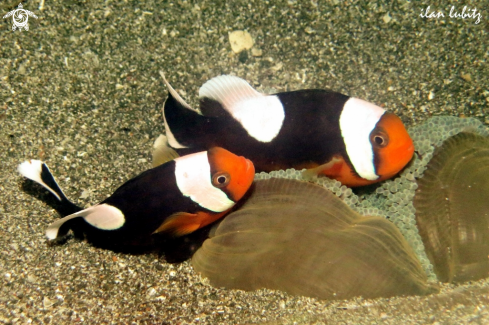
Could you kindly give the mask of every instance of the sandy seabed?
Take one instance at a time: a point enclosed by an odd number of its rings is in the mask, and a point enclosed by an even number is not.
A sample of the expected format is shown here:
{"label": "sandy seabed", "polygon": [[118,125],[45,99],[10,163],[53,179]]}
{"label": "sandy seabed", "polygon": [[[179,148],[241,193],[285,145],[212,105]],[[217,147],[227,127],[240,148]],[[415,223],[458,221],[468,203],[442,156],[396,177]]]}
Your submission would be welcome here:
{"label": "sandy seabed", "polygon": [[[29,30],[11,32],[12,18],[0,20],[0,148],[2,163],[0,182],[2,197],[0,208],[0,322],[11,324],[188,324],[245,324],[254,323],[277,324],[484,324],[489,322],[489,285],[487,280],[456,286],[443,284],[440,293],[430,296],[367,300],[359,298],[346,301],[323,301],[266,290],[250,292],[213,288],[193,270],[189,262],[171,265],[155,254],[126,255],[96,248],[86,243],[73,240],[61,246],[49,247],[43,235],[47,225],[59,216],[54,210],[26,192],[26,183],[15,170],[19,163],[30,158],[46,160],[66,195],[81,206],[88,206],[104,199],[123,182],[150,167],[151,148],[155,138],[164,131],[161,108],[167,92],[157,71],[163,70],[172,84],[190,104],[196,106],[198,88],[209,78],[222,74],[233,74],[246,79],[259,90],[267,93],[308,88],[327,88],[374,102],[398,114],[409,127],[433,115],[472,116],[488,122],[488,19],[481,2],[467,1],[466,6],[481,13],[481,21],[448,17],[450,6],[430,8],[446,16],[432,19],[419,17],[427,8],[413,2],[365,1],[239,1],[227,2],[91,1],[23,1],[24,8],[33,12],[38,18],[29,17]],[[254,41],[254,50],[234,54],[228,40],[228,32],[247,29]],[[18,1],[7,0],[0,3],[0,16],[17,8]]]}

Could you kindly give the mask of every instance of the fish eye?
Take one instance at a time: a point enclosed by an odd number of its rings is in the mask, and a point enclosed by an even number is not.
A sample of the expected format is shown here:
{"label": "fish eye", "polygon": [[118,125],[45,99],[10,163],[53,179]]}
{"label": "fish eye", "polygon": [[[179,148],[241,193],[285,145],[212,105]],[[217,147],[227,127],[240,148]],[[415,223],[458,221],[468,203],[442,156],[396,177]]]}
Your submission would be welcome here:
{"label": "fish eye", "polygon": [[382,145],[383,145],[385,140],[384,139],[382,136],[376,136],[375,135],[374,140],[376,143],[376,144],[381,146]]}
{"label": "fish eye", "polygon": [[378,132],[373,133],[371,137],[371,142],[377,146],[381,148],[385,147],[387,146],[389,142],[389,138],[387,134],[386,133],[382,131],[378,131]]}
{"label": "fish eye", "polygon": [[229,173],[225,172],[218,172],[214,174],[212,178],[212,185],[218,188],[220,188],[224,187],[229,184],[230,180],[230,176]]}

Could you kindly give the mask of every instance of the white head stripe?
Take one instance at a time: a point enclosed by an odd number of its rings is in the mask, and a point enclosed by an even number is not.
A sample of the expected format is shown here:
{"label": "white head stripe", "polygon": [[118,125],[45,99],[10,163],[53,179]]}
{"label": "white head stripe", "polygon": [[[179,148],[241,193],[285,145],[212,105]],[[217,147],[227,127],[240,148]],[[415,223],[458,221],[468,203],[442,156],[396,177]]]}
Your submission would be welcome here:
{"label": "white head stripe", "polygon": [[351,162],[356,172],[363,178],[369,180],[375,180],[379,177],[376,173],[374,163],[374,155],[372,146],[370,140],[370,133],[375,128],[377,123],[385,112],[382,108],[363,100],[355,98],[350,98],[344,105],[340,118],[340,127],[342,136],[346,147],[346,151]]}
{"label": "white head stripe", "polygon": [[270,142],[277,136],[282,126],[285,115],[283,105],[277,96],[270,96],[261,94],[254,89],[243,79],[233,76],[222,75],[211,79],[204,84],[199,91],[199,98],[203,97],[218,101],[230,115],[239,122],[248,133],[252,137],[261,142]]}
{"label": "white head stripe", "polygon": [[202,207],[215,212],[222,212],[234,206],[235,202],[229,199],[225,193],[212,185],[210,167],[206,151],[184,156],[175,159],[175,171],[176,183],[182,194],[188,197]]}

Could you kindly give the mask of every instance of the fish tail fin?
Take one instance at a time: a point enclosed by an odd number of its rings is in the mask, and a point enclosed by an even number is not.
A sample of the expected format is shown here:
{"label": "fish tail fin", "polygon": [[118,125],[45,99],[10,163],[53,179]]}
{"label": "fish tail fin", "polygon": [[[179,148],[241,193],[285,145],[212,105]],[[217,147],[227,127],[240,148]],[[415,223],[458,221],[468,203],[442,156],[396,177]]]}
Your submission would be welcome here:
{"label": "fish tail fin", "polygon": [[58,200],[59,205],[54,208],[63,215],[68,215],[80,211],[82,209],[70,201],[65,195],[54,178],[47,165],[43,161],[31,159],[33,160],[28,160],[20,164],[17,169],[20,174],[44,187]]}
{"label": "fish tail fin", "polygon": [[50,240],[57,240],[55,239],[61,238],[67,235],[68,231],[73,228],[73,219],[80,217],[81,217],[80,212],[78,212],[57,220],[49,225],[45,233],[49,241]]}
{"label": "fish tail fin", "polygon": [[164,104],[163,113],[166,135],[169,146],[175,149],[182,149],[192,147],[197,143],[198,139],[193,133],[197,133],[205,128],[206,124],[206,117],[202,116],[198,111],[190,107],[167,81],[162,71],[159,71],[169,91],[168,97]]}
{"label": "fish tail fin", "polygon": [[168,138],[164,135],[160,135],[155,141],[153,146],[152,161],[152,166],[155,167],[179,157],[179,154],[169,145]]}

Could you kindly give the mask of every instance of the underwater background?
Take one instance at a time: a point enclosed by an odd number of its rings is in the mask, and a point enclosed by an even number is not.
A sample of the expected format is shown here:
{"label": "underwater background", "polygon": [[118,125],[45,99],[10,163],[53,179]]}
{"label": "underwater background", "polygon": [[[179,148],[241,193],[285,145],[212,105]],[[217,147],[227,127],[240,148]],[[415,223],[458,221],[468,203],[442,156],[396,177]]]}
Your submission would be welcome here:
{"label": "underwater background", "polygon": [[[68,197],[81,206],[88,206],[103,200],[124,181],[151,167],[151,150],[155,138],[164,131],[161,109],[167,92],[158,71],[164,71],[169,81],[192,106],[196,106],[198,89],[208,79],[221,74],[231,74],[246,79],[257,90],[268,93],[308,88],[328,88],[375,103],[397,114],[408,127],[419,125],[432,116],[474,117],[489,125],[488,103],[489,55],[487,1],[455,1],[442,4],[419,1],[200,1],[65,1],[61,3],[40,0],[23,2],[24,9],[32,11],[39,19],[29,18],[29,31],[12,31],[12,18],[0,20],[0,150],[2,154],[0,220],[0,322],[45,324],[86,323],[185,324],[189,323],[224,324],[266,323],[273,324],[349,323],[412,324],[439,323],[452,324],[489,322],[489,283],[485,280],[458,285],[443,285],[439,293],[430,296],[320,301],[269,290],[248,292],[215,288],[194,272],[189,262],[170,265],[155,254],[125,255],[93,247],[86,243],[73,240],[62,246],[48,247],[44,233],[46,226],[59,216],[55,211],[28,193],[30,189],[16,170],[18,164],[29,158],[45,160]],[[248,30],[254,42],[253,48],[239,53],[232,50],[227,34],[236,30]],[[448,17],[452,6],[460,13],[465,6],[480,13],[481,19]],[[0,3],[0,17],[16,8],[19,2],[7,0]],[[431,12],[442,12],[446,17],[424,18],[428,5]]]}

